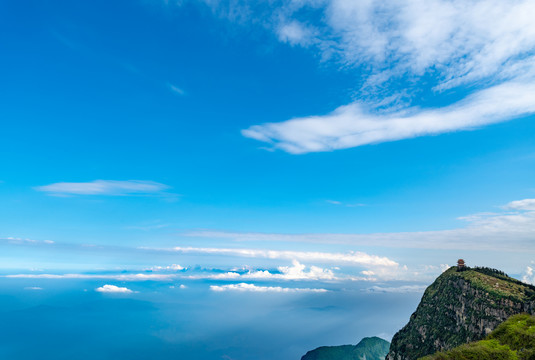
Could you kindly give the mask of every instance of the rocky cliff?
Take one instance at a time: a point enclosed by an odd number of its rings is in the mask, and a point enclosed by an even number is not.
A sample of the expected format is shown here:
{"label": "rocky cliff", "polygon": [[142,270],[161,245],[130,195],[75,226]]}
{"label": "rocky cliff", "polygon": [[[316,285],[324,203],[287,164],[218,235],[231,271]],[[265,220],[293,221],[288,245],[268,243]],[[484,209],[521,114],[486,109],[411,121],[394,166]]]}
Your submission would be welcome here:
{"label": "rocky cliff", "polygon": [[525,312],[533,314],[535,310],[535,287],[511,278],[499,271],[486,268],[476,268],[458,272],[456,267],[452,267],[437,278],[433,284],[427,288],[417,309],[411,316],[409,323],[394,335],[386,360],[415,360],[421,357],[440,351],[448,350],[463,344],[482,339],[501,323],[512,315]]}
{"label": "rocky cliff", "polygon": [[535,317],[525,314],[519,314],[511,317],[503,323],[498,326],[485,340],[462,345],[446,352],[441,352],[426,356],[420,360],[446,360],[469,359],[521,360],[531,360],[535,359]]}

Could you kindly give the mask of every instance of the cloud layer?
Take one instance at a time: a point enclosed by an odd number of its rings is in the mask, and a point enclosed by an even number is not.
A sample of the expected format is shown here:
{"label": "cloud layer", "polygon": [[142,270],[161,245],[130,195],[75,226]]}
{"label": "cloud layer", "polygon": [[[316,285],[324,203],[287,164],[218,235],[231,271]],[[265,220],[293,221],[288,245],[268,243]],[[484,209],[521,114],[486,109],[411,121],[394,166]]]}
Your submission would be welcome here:
{"label": "cloud layer", "polygon": [[[386,257],[356,251],[338,252],[303,251],[272,249],[215,247],[178,247],[158,248],[146,247],[136,248],[99,246],[92,249],[98,254],[105,254],[109,251],[122,256],[125,264],[132,255],[138,264],[139,257],[150,260],[155,254],[176,261],[178,256],[185,264],[159,265],[144,265],[141,270],[130,270],[122,272],[115,270],[101,270],[90,273],[47,273],[42,271],[23,274],[9,274],[0,276],[8,278],[45,279],[74,279],[130,281],[174,281],[178,279],[190,280],[239,281],[256,282],[313,281],[332,284],[357,281],[424,280],[431,278],[448,267],[445,263],[439,267],[423,263],[418,259],[416,264],[405,259],[407,266]],[[509,258],[522,255],[523,261],[530,261],[535,253],[533,242],[535,238],[535,199],[525,198],[496,207],[496,212],[479,213],[458,218],[467,223],[465,227],[447,230],[415,232],[358,234],[291,234],[243,233],[204,231],[185,233],[184,236],[207,238],[212,242],[221,239],[230,242],[259,241],[265,243],[280,242],[278,248],[286,246],[293,248],[299,243],[343,244],[354,248],[371,247],[422,249],[467,250],[483,253],[487,251]],[[38,241],[11,237],[0,241],[8,246],[38,247],[41,256],[50,250],[56,258],[56,251],[87,251],[87,246]],[[244,265],[242,258],[266,259],[270,261],[254,261],[255,267]],[[526,281],[533,282],[533,265],[525,271]],[[200,257],[204,263],[202,267],[186,267],[188,260],[197,263]],[[213,259],[228,265],[214,267]],[[275,269],[273,263],[279,265]]]}
{"label": "cloud layer", "polygon": [[263,270],[249,271],[245,273],[241,273],[234,271],[227,272],[219,274],[201,275],[196,275],[189,277],[195,279],[232,280],[236,280],[287,281],[299,280],[302,281],[327,281],[350,280],[365,280],[365,278],[356,278],[345,276],[336,276],[331,269],[326,269],[315,266],[310,266],[308,270],[306,266],[294,260],[291,266],[282,266],[278,267],[278,272],[271,272],[267,270]]}
{"label": "cloud layer", "polygon": [[215,285],[210,286],[210,290],[217,292],[231,291],[246,292],[260,292],[264,293],[269,292],[281,293],[304,292],[308,292],[321,293],[328,292],[328,290],[319,288],[290,288],[278,287],[258,286],[253,284],[243,283],[237,284],[223,285],[219,286]]}
{"label": "cloud layer", "polygon": [[368,292],[391,293],[423,293],[427,287],[428,286],[422,285],[402,285],[404,286],[392,287],[388,287],[374,286],[367,289]]}
{"label": "cloud layer", "polygon": [[[367,246],[371,244],[381,247],[427,249],[457,249],[503,251],[526,251],[533,252],[533,242],[535,238],[535,199],[524,199],[511,202],[503,206],[500,212],[474,214],[458,218],[468,224],[466,227],[447,230],[397,233],[349,234],[280,234],[258,233],[239,233],[215,231],[199,231],[186,233],[185,235],[194,237],[219,238],[243,241],[322,243],[329,244],[344,244],[358,246]],[[380,265],[382,260],[367,262],[362,265]],[[339,254],[341,259],[345,254]],[[329,257],[335,259],[335,254]],[[301,260],[298,256],[293,258]]]}
{"label": "cloud layer", "polygon": [[[219,248],[183,247],[175,247],[166,249],[154,249],[152,250],[172,251],[181,253],[210,254],[244,257],[257,258],[280,259],[308,261],[315,261],[325,263],[344,263],[368,266],[375,266],[396,267],[398,263],[386,257],[382,257],[361,252],[338,253],[316,252],[287,251],[279,250],[247,249]],[[144,249],[151,249],[149,248],[141,248]]]}

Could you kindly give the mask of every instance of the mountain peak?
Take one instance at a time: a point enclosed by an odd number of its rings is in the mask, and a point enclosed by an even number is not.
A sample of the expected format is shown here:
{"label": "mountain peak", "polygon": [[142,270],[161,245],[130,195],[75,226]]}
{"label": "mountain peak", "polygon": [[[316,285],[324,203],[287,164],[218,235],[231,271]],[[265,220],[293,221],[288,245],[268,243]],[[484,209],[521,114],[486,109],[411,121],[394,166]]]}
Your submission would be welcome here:
{"label": "mountain peak", "polygon": [[534,313],[535,307],[535,287],[521,282],[508,276],[499,270],[479,267],[474,268],[454,266],[445,271],[425,291],[421,301],[416,310],[411,316],[409,323],[393,337],[387,360],[412,360],[436,352],[450,349],[462,344],[482,339],[492,331],[498,325],[512,315],[524,312]]}

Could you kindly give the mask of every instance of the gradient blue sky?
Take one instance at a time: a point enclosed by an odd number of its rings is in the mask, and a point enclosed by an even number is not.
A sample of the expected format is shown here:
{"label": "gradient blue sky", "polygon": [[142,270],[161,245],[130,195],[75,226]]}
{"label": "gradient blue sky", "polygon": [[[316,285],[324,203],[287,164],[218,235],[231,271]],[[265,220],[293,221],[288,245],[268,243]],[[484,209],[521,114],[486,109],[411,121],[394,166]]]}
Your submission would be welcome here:
{"label": "gradient blue sky", "polygon": [[[527,281],[534,282],[535,238],[535,48],[534,4],[529,1],[430,1],[384,2],[335,0],[271,1],[52,1],[0,2],[0,153],[0,268],[3,286],[38,291],[68,283],[70,291],[94,290],[108,284],[133,291],[120,294],[133,299],[146,292],[192,282],[186,289],[201,288],[194,296],[211,301],[226,292],[272,292],[280,300],[299,294],[356,291],[360,294],[411,294],[413,300],[400,311],[400,325],[426,284],[461,256],[470,264],[496,267]],[[391,336],[397,323],[374,332]],[[359,298],[364,308],[375,302]],[[95,281],[90,287],[77,282]]]}

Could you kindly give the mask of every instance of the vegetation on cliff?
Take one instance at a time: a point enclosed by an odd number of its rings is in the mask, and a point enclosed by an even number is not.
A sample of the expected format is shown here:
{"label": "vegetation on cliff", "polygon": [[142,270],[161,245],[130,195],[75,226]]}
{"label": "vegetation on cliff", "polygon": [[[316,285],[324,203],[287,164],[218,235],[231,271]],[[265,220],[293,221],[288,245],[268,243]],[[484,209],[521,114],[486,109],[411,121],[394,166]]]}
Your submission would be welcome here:
{"label": "vegetation on cliff", "polygon": [[388,352],[390,343],[387,341],[377,337],[368,337],[363,339],[356,345],[324,346],[308,352],[300,360],[383,360]]}
{"label": "vegetation on cliff", "polygon": [[473,359],[518,360],[531,360],[535,359],[535,317],[525,314],[519,314],[511,317],[506,321],[500,325],[484,340],[459,346],[451,350],[445,352],[441,352],[421,358],[421,360],[469,360]]}
{"label": "vegetation on cliff", "polygon": [[[387,360],[413,360],[440,351],[448,350],[463,344],[483,339],[501,323],[512,315],[525,312],[533,314],[535,307],[535,287],[511,278],[497,270],[486,268],[466,268],[458,272],[456,267],[452,267],[439,276],[432,285],[427,288],[417,309],[411,316],[409,323],[394,335]],[[477,346],[491,348],[496,345],[496,352],[501,347],[490,341]]]}

